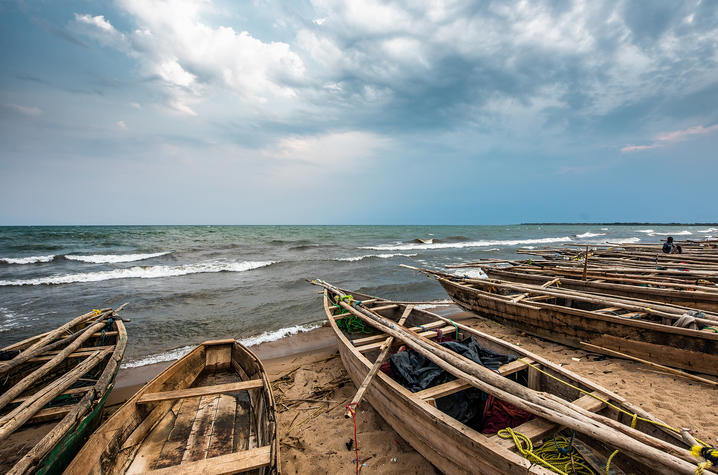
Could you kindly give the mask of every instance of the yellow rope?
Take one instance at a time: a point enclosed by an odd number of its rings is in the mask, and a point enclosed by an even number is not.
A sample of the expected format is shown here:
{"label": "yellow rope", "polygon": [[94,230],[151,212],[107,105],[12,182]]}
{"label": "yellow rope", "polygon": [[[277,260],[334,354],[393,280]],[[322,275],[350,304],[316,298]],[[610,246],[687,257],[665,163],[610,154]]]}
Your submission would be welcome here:
{"label": "yellow rope", "polygon": [[502,438],[507,439],[512,439],[518,451],[528,460],[551,470],[561,475],[597,475],[574,449],[563,455],[558,448],[559,442],[563,449],[571,449],[571,443],[563,436],[559,436],[555,443],[552,441],[547,441],[540,447],[534,450],[532,442],[526,435],[515,431],[511,427],[498,431],[497,435]]}

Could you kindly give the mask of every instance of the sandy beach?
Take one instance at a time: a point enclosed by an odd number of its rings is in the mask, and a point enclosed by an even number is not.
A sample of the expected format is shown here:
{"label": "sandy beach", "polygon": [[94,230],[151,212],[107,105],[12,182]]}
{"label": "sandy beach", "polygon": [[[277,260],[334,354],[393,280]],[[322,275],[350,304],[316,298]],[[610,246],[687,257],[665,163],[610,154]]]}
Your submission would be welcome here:
{"label": "sandy beach", "polygon": [[[354,470],[355,451],[347,445],[354,435],[353,420],[344,418],[344,407],[357,391],[343,367],[330,328],[323,327],[316,330],[256,346],[254,350],[263,361],[272,381],[279,413],[282,471],[289,474],[310,473],[348,473]],[[474,318],[465,311],[451,317],[480,330],[519,345],[602,385],[648,411],[673,427],[690,429],[696,437],[710,444],[718,443],[718,390],[688,379],[660,372],[639,363],[599,355],[552,343],[484,319]],[[437,469],[430,464],[387,425],[367,402],[358,408],[356,419],[361,469],[367,473],[438,473]],[[120,371],[110,404],[118,404],[171,363],[162,363]]]}

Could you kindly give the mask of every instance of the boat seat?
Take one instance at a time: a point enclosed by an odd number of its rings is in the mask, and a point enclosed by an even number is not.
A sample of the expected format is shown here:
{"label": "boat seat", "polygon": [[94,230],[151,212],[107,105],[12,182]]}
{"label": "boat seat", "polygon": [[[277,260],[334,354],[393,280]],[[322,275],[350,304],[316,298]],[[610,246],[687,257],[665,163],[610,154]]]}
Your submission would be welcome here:
{"label": "boat seat", "polygon": [[[357,350],[363,353],[381,348],[385,340],[388,336],[385,334],[381,334],[381,341],[376,342],[357,347]],[[417,333],[417,335],[422,336],[426,338],[432,338],[438,335],[437,331],[430,330],[428,331]],[[455,331],[455,327],[451,325],[444,327],[440,329],[443,333],[454,332]]]}
{"label": "boat seat", "polygon": [[[355,346],[362,345],[379,341],[383,341],[389,336],[382,333],[382,334],[370,336],[352,340],[352,342]],[[445,322],[439,320],[420,326],[422,327],[416,326],[408,328],[411,331],[415,332],[423,329],[433,329],[445,325]]]}
{"label": "boat seat", "polygon": [[[390,304],[388,305],[382,305],[377,307],[371,308],[367,308],[373,312],[375,312],[392,309],[397,308],[400,306],[397,304]],[[334,314],[333,316],[335,320],[337,320],[345,317],[351,315],[347,313],[343,313],[341,314]]]}
{"label": "boat seat", "polygon": [[264,467],[269,465],[271,461],[271,446],[268,445],[257,448],[219,456],[182,464],[178,466],[171,466],[156,470],[144,472],[149,475],[194,475],[200,473],[204,475],[215,474],[223,474],[244,472]]}
{"label": "boat seat", "polygon": [[595,310],[595,312],[615,312],[622,309],[619,307],[608,307],[606,308]]}
{"label": "boat seat", "polygon": [[[553,433],[559,429],[559,425],[542,418],[535,418],[512,429],[522,434],[529,438],[534,443]],[[590,395],[587,394],[573,401],[575,405],[591,412],[597,412],[606,405]],[[494,434],[492,437],[497,443],[505,448],[514,449],[515,445],[512,439],[503,439]],[[593,392],[594,395],[601,397],[600,392]]]}
{"label": "boat seat", "polygon": [[[429,402],[455,393],[467,389],[472,386],[464,380],[457,379],[422,390],[415,393],[416,396]],[[525,361],[517,360],[504,364],[497,369],[498,373],[506,376],[528,368],[528,363],[535,363],[531,358],[522,358]]]}
{"label": "boat seat", "polygon": [[235,383],[223,384],[179,390],[144,394],[135,402],[138,404],[145,404],[163,401],[181,399],[201,396],[223,394],[253,389],[257,389],[263,387],[263,379],[254,379]]}

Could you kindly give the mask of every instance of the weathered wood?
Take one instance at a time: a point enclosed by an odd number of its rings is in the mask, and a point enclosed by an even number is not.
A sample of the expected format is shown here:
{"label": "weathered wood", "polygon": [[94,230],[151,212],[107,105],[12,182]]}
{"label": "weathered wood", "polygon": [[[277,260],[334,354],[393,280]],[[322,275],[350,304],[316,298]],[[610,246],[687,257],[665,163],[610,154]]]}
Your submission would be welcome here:
{"label": "weathered wood", "polygon": [[[349,418],[356,409],[367,387],[376,373],[382,365],[388,354],[394,337],[387,337],[381,348],[379,356],[375,360],[374,364],[355,394],[351,401],[347,406],[344,417]],[[404,311],[398,322],[398,326],[402,326],[414,308],[413,304],[406,306]]]}
{"label": "weathered wood", "polygon": [[82,375],[91,369],[101,361],[111,351],[109,350],[96,352],[78,365],[65,375],[39,391],[31,398],[27,400],[0,419],[0,441],[5,439],[28,420],[44,406],[58,395],[64,391]]}
{"label": "weathered wood", "polygon": [[183,464],[194,461],[206,459],[211,437],[215,414],[219,401],[219,395],[211,395],[209,396],[204,396],[200,399],[199,408],[196,413],[189,437],[186,441],[186,450],[181,460]]}
{"label": "weathered wood", "polygon": [[92,333],[104,326],[104,322],[99,322],[85,329],[82,334],[63,350],[53,357],[40,367],[28,375],[3,393],[0,397],[0,409],[4,408],[5,406],[57,366],[62,362],[88,339],[91,337]]}
{"label": "weathered wood", "polygon": [[260,388],[264,387],[261,379],[252,380],[202,387],[193,388],[181,390],[152,393],[145,393],[135,402],[138,404],[147,404],[162,401],[171,400],[201,396],[214,395]]}
{"label": "weathered wood", "polygon": [[184,464],[178,466],[147,472],[147,475],[194,475],[198,474],[209,475],[226,475],[258,469],[267,466],[271,464],[271,446],[264,446],[257,448]]}
{"label": "weathered wood", "polygon": [[211,437],[207,452],[207,458],[213,458],[233,452],[235,418],[237,407],[237,402],[236,398],[224,395],[220,395],[212,429]]}
{"label": "weathered wood", "polygon": [[130,465],[124,473],[128,475],[136,475],[147,472],[153,469],[155,462],[173,427],[176,415],[173,411],[168,411],[160,421],[147,436],[140,447]]}
{"label": "weathered wood", "polygon": [[172,410],[176,415],[172,428],[163,444],[153,468],[157,469],[177,465],[183,461],[185,451],[189,449],[190,437],[195,420],[198,415],[201,400],[199,396],[179,400],[175,405]]}

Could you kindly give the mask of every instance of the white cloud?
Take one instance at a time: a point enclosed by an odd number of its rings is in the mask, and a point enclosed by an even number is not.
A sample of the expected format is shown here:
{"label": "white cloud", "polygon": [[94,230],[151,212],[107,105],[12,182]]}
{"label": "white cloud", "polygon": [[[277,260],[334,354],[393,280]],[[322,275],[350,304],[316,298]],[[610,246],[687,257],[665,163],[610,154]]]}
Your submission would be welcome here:
{"label": "white cloud", "polygon": [[28,116],[39,116],[44,112],[40,108],[32,106],[25,106],[14,104],[7,104],[7,107],[21,114]]}
{"label": "white cloud", "polygon": [[699,126],[663,133],[657,136],[653,143],[645,145],[630,145],[624,146],[621,150],[622,153],[642,151],[664,147],[673,143],[685,141],[694,138],[718,132],[718,124],[707,127]]}
{"label": "white cloud", "polygon": [[121,129],[123,130],[127,130],[127,126],[125,122],[121,120],[120,120],[116,122],[116,126]]}
{"label": "white cloud", "polygon": [[140,110],[142,109],[142,105],[141,104],[136,102],[132,102],[131,104],[130,102],[130,106],[136,109]]}

